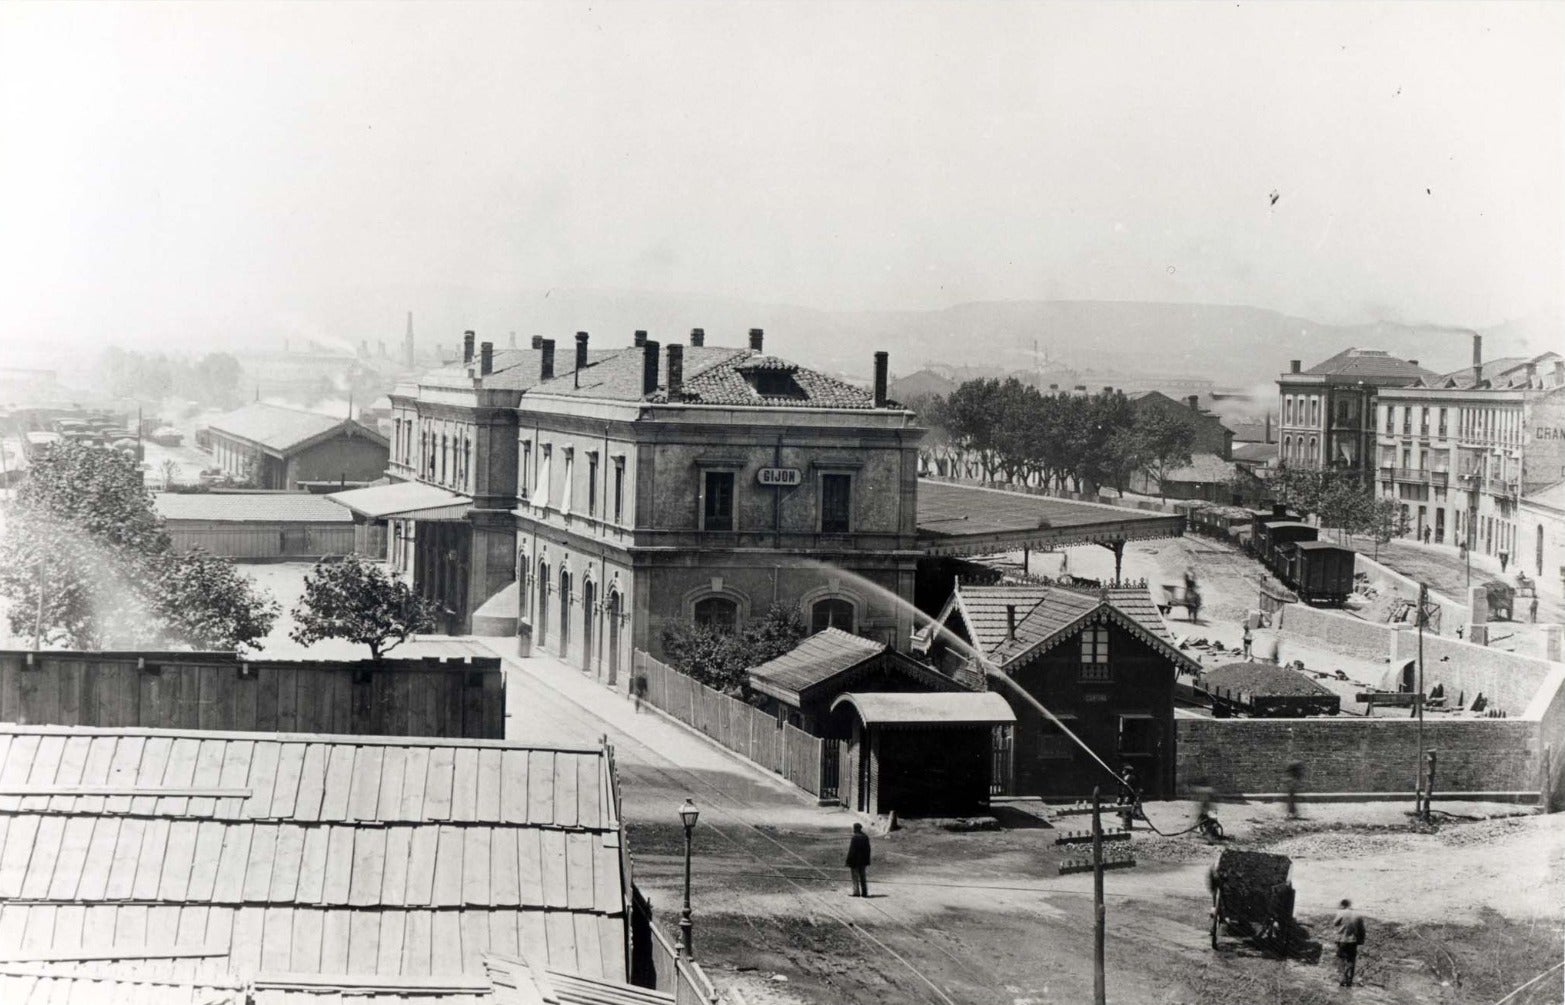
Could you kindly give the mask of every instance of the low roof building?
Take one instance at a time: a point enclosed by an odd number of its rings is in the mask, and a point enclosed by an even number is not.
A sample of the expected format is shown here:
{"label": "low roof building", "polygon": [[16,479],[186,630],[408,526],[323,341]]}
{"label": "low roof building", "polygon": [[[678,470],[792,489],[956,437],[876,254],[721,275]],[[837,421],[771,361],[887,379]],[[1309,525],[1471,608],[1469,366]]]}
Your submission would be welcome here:
{"label": "low roof building", "polygon": [[385,473],[389,457],[389,441],[379,431],[352,420],[256,401],[211,420],[205,433],[221,469],[236,477],[252,479],[262,489],[294,489],[304,482],[344,482],[361,483],[377,479]]}

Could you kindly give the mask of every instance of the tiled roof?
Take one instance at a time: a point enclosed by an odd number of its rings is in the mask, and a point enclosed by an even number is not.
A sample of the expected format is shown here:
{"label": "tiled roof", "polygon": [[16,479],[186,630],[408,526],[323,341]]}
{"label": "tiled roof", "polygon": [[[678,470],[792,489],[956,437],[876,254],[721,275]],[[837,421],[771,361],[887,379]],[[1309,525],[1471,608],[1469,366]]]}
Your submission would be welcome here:
{"label": "tiled roof", "polygon": [[1565,479],[1553,484],[1542,487],[1525,494],[1522,499],[1523,504],[1534,504],[1556,509],[1565,510]]}
{"label": "tiled roof", "polygon": [[1411,382],[1420,378],[1436,376],[1433,372],[1391,355],[1385,351],[1349,348],[1306,370],[1303,374],[1351,377],[1366,379],[1404,379]]}
{"label": "tiled roof", "polygon": [[994,651],[993,658],[1002,665],[1053,645],[1059,637],[1072,631],[1087,616],[1100,608],[1106,608],[1119,614],[1127,623],[1141,630],[1154,645],[1161,648],[1176,662],[1193,667],[1194,663],[1175,648],[1176,643],[1147,588],[1143,586],[1101,589],[1050,587],[1042,600],[1018,623],[1015,639],[1006,641]]}
{"label": "tiled roof", "polygon": [[1014,605],[1018,622],[1024,619],[1046,596],[1050,587],[1043,585],[979,585],[959,584],[955,592],[959,599],[961,612],[974,646],[986,655],[992,653],[1006,641],[1008,631],[1007,608]]}
{"label": "tiled roof", "polygon": [[[1554,361],[1561,358],[1560,354],[1550,351],[1531,357],[1504,357],[1484,362],[1482,368],[1484,380],[1494,388],[1526,387],[1527,383],[1526,367],[1530,362],[1535,368],[1535,374],[1547,385],[1552,378],[1552,368]],[[1450,387],[1468,389],[1475,386],[1475,369],[1471,366],[1426,379],[1425,384],[1433,389]]]}
{"label": "tiled roof", "polygon": [[1274,443],[1236,443],[1232,451],[1234,460],[1253,463],[1260,462],[1266,462],[1276,458],[1278,454],[1278,445]]}
{"label": "tiled roof", "polygon": [[[484,954],[519,956],[590,977],[625,980],[625,924],[619,826],[610,765],[605,751],[533,749],[500,742],[0,725],[0,960],[92,950],[100,977],[122,980],[153,974],[173,982],[256,980],[273,988],[261,1001],[294,1001],[288,988],[313,983],[343,990],[484,984]],[[418,1001],[430,996],[408,993],[398,1001]]]}
{"label": "tiled roof", "polygon": [[1204,689],[1219,688],[1253,698],[1258,697],[1333,695],[1333,691],[1299,672],[1272,664],[1253,662],[1233,662],[1202,672],[1199,683]]}
{"label": "tiled roof", "polygon": [[1234,464],[1210,453],[1200,453],[1192,455],[1190,464],[1173,469],[1164,473],[1162,480],[1166,482],[1211,483],[1222,483],[1232,479],[1237,470]]}
{"label": "tiled roof", "polygon": [[189,520],[239,522],[347,523],[352,521],[351,513],[325,496],[308,493],[207,493],[156,493],[153,500],[155,511],[166,520]]}
{"label": "tiled roof", "polygon": [[376,431],[349,420],[307,411],[258,402],[254,402],[212,420],[208,427],[213,431],[249,441],[278,452],[285,452],[342,427],[348,427],[353,434],[366,436],[382,443],[386,440]]}
{"label": "tiled roof", "polygon": [[[678,401],[695,404],[868,409],[875,407],[871,391],[776,357],[759,355],[744,349],[702,346],[684,348],[682,389]],[[666,347],[660,347],[658,391],[651,395],[643,394],[644,350],[630,346],[591,364],[577,380],[560,377],[536,386],[539,392],[579,397],[668,402]],[[785,373],[797,387],[799,394],[762,395],[745,375],[757,372]]]}
{"label": "tiled roof", "polygon": [[754,683],[767,686],[767,690],[790,693],[796,701],[798,694],[885,651],[887,645],[833,628],[828,628],[808,637],[787,653],[751,669],[748,673]]}

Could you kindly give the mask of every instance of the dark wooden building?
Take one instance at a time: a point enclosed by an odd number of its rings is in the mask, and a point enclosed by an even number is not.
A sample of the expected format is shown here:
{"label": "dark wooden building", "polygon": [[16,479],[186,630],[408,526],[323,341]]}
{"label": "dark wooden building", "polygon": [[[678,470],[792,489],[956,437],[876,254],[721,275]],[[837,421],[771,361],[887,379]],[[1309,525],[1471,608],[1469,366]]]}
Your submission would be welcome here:
{"label": "dark wooden building", "polygon": [[960,684],[880,642],[854,635],[836,628],[828,628],[805,639],[796,648],[749,671],[751,689],[764,699],[761,707],[811,734],[846,739],[848,726],[830,714],[835,700],[846,692],[946,692],[964,690]]}
{"label": "dark wooden building", "polygon": [[939,620],[946,642],[938,656],[961,681],[988,676],[990,689],[1004,695],[1016,714],[1010,792],[1065,800],[1089,796],[1094,787],[1112,782],[1100,764],[1021,693],[1037,701],[1115,772],[1133,768],[1147,797],[1159,798],[1173,795],[1175,779],[1174,684],[1180,670],[1195,675],[1200,666],[1179,650],[1145,586],[1104,589],[1026,586],[959,587]]}
{"label": "dark wooden building", "polygon": [[220,469],[237,479],[252,479],[256,488],[275,490],[296,490],[305,482],[321,483],[362,484],[382,477],[388,465],[389,443],[378,431],[350,420],[255,401],[212,421],[205,435]]}
{"label": "dark wooden building", "polygon": [[993,692],[844,693],[832,704],[833,718],[840,721],[848,739],[839,777],[844,801],[850,809],[873,814],[960,816],[982,811],[992,793],[994,732],[1015,722],[1016,716],[1005,700]]}

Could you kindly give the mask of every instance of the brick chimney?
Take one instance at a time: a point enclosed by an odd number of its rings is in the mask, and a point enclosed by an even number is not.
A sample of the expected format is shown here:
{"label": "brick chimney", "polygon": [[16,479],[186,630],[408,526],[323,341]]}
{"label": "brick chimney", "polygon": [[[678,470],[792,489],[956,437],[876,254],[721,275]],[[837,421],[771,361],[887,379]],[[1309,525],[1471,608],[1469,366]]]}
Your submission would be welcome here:
{"label": "brick chimney", "polygon": [[1198,395],[1191,395],[1186,398],[1188,406],[1191,410],[1196,411],[1200,410]]}
{"label": "brick chimney", "polygon": [[486,341],[480,345],[480,366],[479,370],[480,376],[485,376],[493,373],[493,356],[494,348],[492,342]]}
{"label": "brick chimney", "polygon": [[889,354],[885,351],[876,351],[874,355],[874,376],[873,391],[875,408],[885,407],[887,400]]}
{"label": "brick chimney", "polygon": [[683,355],[683,346],[679,344],[669,344],[666,349],[667,357],[667,365],[666,384],[669,401],[677,400],[682,393]]}
{"label": "brick chimney", "polygon": [[655,394],[659,384],[659,343],[654,340],[645,339],[645,332],[637,332],[638,338],[643,339],[640,343],[643,350],[643,396]]}
{"label": "brick chimney", "polygon": [[575,333],[575,357],[574,368],[579,371],[586,367],[588,358],[588,351],[589,333],[582,331]]}
{"label": "brick chimney", "polygon": [[1008,641],[1014,641],[1016,637],[1016,605],[1007,603],[1006,608],[1007,634],[1006,637]]}
{"label": "brick chimney", "polygon": [[542,336],[536,335],[531,337],[531,348],[535,350],[541,349],[543,340]]}
{"label": "brick chimney", "polygon": [[759,353],[763,351],[763,330],[759,328],[751,328],[749,331],[749,341],[750,349],[754,352]]}
{"label": "brick chimney", "polygon": [[634,339],[633,344],[637,347],[643,347],[647,342],[648,336],[648,332],[644,330],[636,330],[634,333]]}
{"label": "brick chimney", "polygon": [[1472,337],[1474,380],[1474,387],[1478,386],[1483,381],[1482,336],[1474,332]]}
{"label": "brick chimney", "polygon": [[1295,374],[1301,373],[1301,360],[1295,359],[1290,361],[1290,373]]}
{"label": "brick chimney", "polygon": [[696,348],[703,347],[705,334],[703,328],[698,327],[691,330],[689,342],[690,346]]}
{"label": "brick chimney", "polygon": [[462,362],[465,364],[471,363],[474,357],[475,341],[475,331],[469,330],[464,332],[463,341],[463,353]]}
{"label": "brick chimney", "polygon": [[548,380],[554,377],[555,363],[555,341],[551,339],[542,339],[540,344],[541,354],[540,380]]}

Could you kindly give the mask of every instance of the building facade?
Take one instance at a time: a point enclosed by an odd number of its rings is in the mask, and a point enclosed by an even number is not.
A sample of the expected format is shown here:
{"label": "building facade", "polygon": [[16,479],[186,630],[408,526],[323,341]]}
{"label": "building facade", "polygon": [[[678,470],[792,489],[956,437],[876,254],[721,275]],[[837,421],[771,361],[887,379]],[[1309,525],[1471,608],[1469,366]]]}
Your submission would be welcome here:
{"label": "building facade", "polygon": [[1277,458],[1280,466],[1310,469],[1333,468],[1348,471],[1366,483],[1371,479],[1376,456],[1375,399],[1382,388],[1406,386],[1434,374],[1420,367],[1416,360],[1402,360],[1382,351],[1350,348],[1304,371],[1299,360],[1290,361],[1290,371],[1278,377],[1279,397]]}
{"label": "building facade", "polygon": [[[877,357],[876,390],[859,388],[762,352],[763,333],[753,330],[748,348],[709,347],[698,328],[689,345],[661,346],[638,332],[632,345],[594,351],[579,332],[572,357],[557,369],[553,341],[537,339],[530,349],[496,352],[467,333],[462,363],[427,375],[393,392],[390,478],[438,490],[400,513],[355,502],[388,520],[387,558],[440,608],[452,630],[465,630],[485,602],[506,600],[524,641],[612,681],[627,673],[636,647],[660,656],[663,624],[685,618],[737,627],[779,602],[801,607],[813,628],[837,627],[903,648],[910,633],[916,547],[917,443],[922,434],[909,412],[885,397],[885,355]],[[394,484],[355,494],[403,492]]]}
{"label": "building facade", "polygon": [[1381,393],[1377,401],[1378,488],[1381,496],[1399,501],[1407,530],[1419,540],[1470,547],[1479,553],[1518,558],[1536,542],[1521,540],[1520,504],[1525,494],[1565,477],[1565,365],[1554,352],[1527,359],[1498,360],[1485,366],[1476,335],[1474,366]]}
{"label": "building facade", "polygon": [[1187,426],[1192,430],[1191,454],[1213,455],[1224,461],[1232,461],[1232,446],[1235,434],[1219,417],[1201,408],[1199,395],[1187,395],[1183,401],[1176,401],[1161,391],[1134,391],[1127,395],[1137,415],[1158,415]]}

